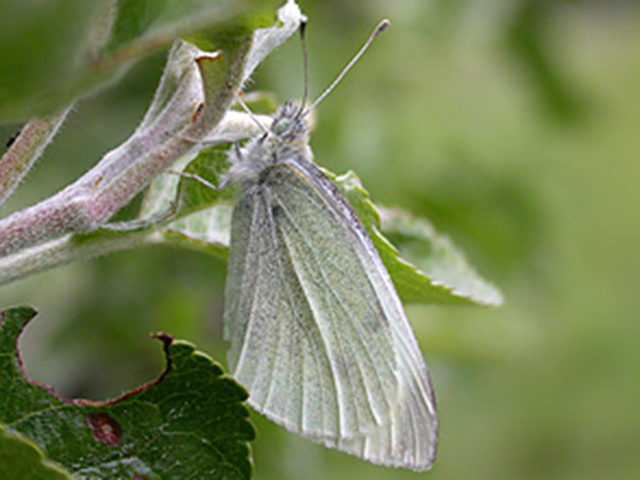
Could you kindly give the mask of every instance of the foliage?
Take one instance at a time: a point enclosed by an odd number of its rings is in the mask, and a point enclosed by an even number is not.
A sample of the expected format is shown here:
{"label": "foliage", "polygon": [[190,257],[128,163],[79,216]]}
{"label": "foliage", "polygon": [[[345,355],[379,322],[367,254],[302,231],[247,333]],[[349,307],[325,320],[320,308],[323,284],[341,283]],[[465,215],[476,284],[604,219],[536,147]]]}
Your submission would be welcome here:
{"label": "foliage", "polygon": [[[272,1],[230,2],[84,2],[82,7],[62,0],[44,8],[22,9],[13,1],[2,7],[15,14],[13,28],[5,28],[0,43],[0,77],[9,79],[0,92],[0,119],[7,121],[37,115],[22,130],[0,162],[0,201],[7,200],[56,134],[71,108],[70,103],[120,78],[135,61],[172,42],[177,35],[189,40],[173,42],[162,78],[144,118],[128,140],[105,155],[100,162],[58,194],[0,220],[0,283],[9,283],[44,270],[117,251],[160,244],[204,252],[224,260],[228,250],[232,189],[217,191],[185,177],[162,171],[185,171],[218,186],[226,167],[226,148],[258,132],[254,121],[247,114],[233,110],[231,89],[243,86],[258,64],[298,28],[302,15],[293,1],[279,10],[278,22],[273,24]],[[179,478],[205,476],[216,478],[249,478],[248,442],[254,434],[246,419],[243,389],[222,375],[221,368],[185,342],[173,342],[163,335],[169,367],[159,380],[105,404],[66,400],[22,376],[16,342],[20,331],[34,312],[26,308],[6,310],[0,332],[4,337],[0,389],[7,394],[4,410],[0,409],[0,475],[24,478],[18,469],[32,464],[32,478],[65,478],[68,473],[80,478]],[[399,208],[378,208],[353,172],[338,176],[326,171],[365,224],[404,302],[425,304],[500,305],[503,299],[497,289],[479,276],[449,238],[436,232],[432,224]],[[145,196],[136,214],[118,222],[109,221],[143,192]],[[38,30],[39,42],[30,40]]]}
{"label": "foliage", "polygon": [[63,107],[95,88],[117,80],[134,62],[156,50],[170,45],[176,37],[200,31],[216,29],[229,24],[244,24],[251,28],[264,24],[272,13],[257,15],[257,11],[267,12],[278,3],[267,0],[249,0],[238,2],[199,0],[186,2],[146,0],[99,1],[91,0],[80,2],[65,0],[33,3],[27,6],[17,0],[3,1],[0,23],[0,56],[3,60],[0,69],[3,86],[0,90],[0,121],[13,121],[48,113]]}
{"label": "foliage", "polygon": [[57,479],[63,475],[49,463],[59,464],[77,478],[98,479],[120,478],[175,479],[203,476],[211,478],[246,479],[251,477],[248,442],[254,438],[254,430],[247,420],[248,411],[241,403],[247,398],[247,392],[230,378],[225,376],[220,366],[185,342],[175,341],[165,334],[156,336],[164,343],[167,365],[165,372],[155,381],[109,402],[72,401],[60,397],[55,392],[24,377],[17,344],[19,334],[36,312],[23,306],[0,313],[0,389],[4,394],[0,412],[0,430],[2,434],[0,446],[0,471],[4,478],[25,478],[23,472],[42,471],[30,478]]}

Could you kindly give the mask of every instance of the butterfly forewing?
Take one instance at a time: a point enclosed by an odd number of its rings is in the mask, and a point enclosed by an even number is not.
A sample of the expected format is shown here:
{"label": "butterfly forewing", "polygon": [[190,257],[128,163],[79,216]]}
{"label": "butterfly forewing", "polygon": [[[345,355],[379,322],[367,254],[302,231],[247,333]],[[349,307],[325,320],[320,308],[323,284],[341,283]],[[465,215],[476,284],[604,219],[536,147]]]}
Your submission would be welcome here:
{"label": "butterfly forewing", "polygon": [[282,245],[271,219],[271,209],[264,195],[245,195],[235,207],[232,224],[232,236],[240,241],[232,241],[226,291],[225,320],[225,336],[231,343],[228,362],[237,379],[251,392],[250,402],[255,408],[293,431],[339,436],[339,428],[336,386],[328,372],[331,368],[320,330],[314,323],[304,321],[311,315],[300,286],[290,280],[296,276],[290,260],[282,251]]}
{"label": "butterfly forewing", "polygon": [[435,449],[436,430],[435,407],[427,370],[390,279],[362,225],[339,192],[313,164],[303,158],[295,158],[271,166],[262,173],[260,182],[244,193],[234,210],[225,311],[225,336],[232,342],[228,361],[237,378],[250,392],[249,404],[270,418],[292,430],[328,446],[338,448],[376,463],[420,469],[429,468]]}
{"label": "butterfly forewing", "polygon": [[385,421],[388,412],[394,402],[394,394],[397,384],[395,359],[390,327],[382,312],[382,306],[364,275],[360,258],[347,247],[355,240],[352,229],[344,229],[344,223],[298,170],[287,166],[274,167],[268,192],[277,217],[273,220],[283,241],[288,256],[292,261],[298,281],[311,308],[312,316],[306,320],[319,326],[331,363],[331,373],[336,383],[340,409],[341,437],[348,437],[372,431]]}

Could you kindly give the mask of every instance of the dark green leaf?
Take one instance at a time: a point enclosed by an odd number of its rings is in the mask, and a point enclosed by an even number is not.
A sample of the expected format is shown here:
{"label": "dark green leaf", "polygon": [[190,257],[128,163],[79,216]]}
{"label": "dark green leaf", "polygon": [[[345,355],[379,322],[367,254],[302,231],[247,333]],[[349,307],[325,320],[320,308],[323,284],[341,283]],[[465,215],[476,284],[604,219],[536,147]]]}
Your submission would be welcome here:
{"label": "dark green leaf", "polygon": [[[134,478],[159,479],[206,478],[219,479],[247,479],[252,475],[247,441],[254,439],[254,431],[247,419],[248,412],[242,403],[248,396],[243,388],[224,375],[220,366],[186,342],[176,341],[165,335],[157,336],[164,342],[168,368],[158,380],[114,400],[102,404],[61,399],[50,390],[26,380],[22,373],[16,343],[22,328],[36,314],[32,309],[24,307],[5,311],[0,318],[0,391],[4,393],[0,406],[0,425],[7,433],[25,438],[38,445],[47,459],[70,470],[77,478],[106,479]],[[2,468],[18,468],[20,462],[12,457]]]}
{"label": "dark green leaf", "polygon": [[224,32],[225,45],[243,38],[257,27],[273,21],[275,8],[280,2],[273,0],[246,0],[237,2],[206,0],[124,0],[105,2],[97,0],[56,0],[24,3],[18,0],[3,0],[0,18],[0,76],[3,80],[0,89],[0,122],[16,121],[45,114],[67,105],[96,87],[114,80],[138,59],[152,52],[170,45],[176,38],[201,31]]}
{"label": "dark green leaf", "polygon": [[0,122],[14,121],[49,112],[65,105],[72,100],[72,92],[86,66],[87,43],[92,37],[92,31],[100,22],[101,9],[99,0],[56,0],[25,3],[19,0],[3,0],[0,17]]}

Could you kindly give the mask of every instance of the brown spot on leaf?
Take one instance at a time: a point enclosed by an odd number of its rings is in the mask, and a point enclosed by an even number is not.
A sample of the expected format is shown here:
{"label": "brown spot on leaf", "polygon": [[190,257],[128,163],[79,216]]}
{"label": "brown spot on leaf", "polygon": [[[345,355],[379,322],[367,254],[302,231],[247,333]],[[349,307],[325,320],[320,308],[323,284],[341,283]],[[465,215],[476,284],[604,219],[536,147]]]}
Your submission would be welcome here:
{"label": "brown spot on leaf", "polygon": [[101,441],[107,445],[112,447],[116,447],[121,443],[122,437],[122,430],[118,422],[109,415],[105,413],[95,413],[87,416],[87,421],[92,431],[93,436],[96,440]]}

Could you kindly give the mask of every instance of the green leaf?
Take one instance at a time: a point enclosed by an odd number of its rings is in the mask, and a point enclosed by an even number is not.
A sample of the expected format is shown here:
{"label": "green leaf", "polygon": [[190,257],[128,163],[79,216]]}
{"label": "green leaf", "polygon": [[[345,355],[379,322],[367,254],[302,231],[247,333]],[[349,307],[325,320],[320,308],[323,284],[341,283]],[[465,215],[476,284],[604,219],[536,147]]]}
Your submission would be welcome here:
{"label": "green leaf", "polygon": [[63,480],[72,478],[70,474],[66,473],[61,469],[45,460],[42,451],[34,444],[25,439],[9,433],[0,426],[0,478],[5,479],[36,480]]}
{"label": "green leaf", "polygon": [[187,214],[213,206],[223,202],[229,202],[233,200],[233,193],[231,188],[218,189],[221,185],[221,177],[229,168],[227,153],[228,145],[221,145],[201,151],[197,158],[190,163],[184,171],[185,173],[196,176],[212,184],[216,189],[209,188],[208,186],[190,178],[182,178],[179,185],[178,196],[180,201],[179,208],[180,214]]}
{"label": "green leaf", "polygon": [[228,253],[230,238],[230,231],[232,207],[228,205],[219,205],[195,213],[171,223],[165,234],[165,240],[174,245],[202,251],[224,259],[228,258]]}
{"label": "green leaf", "polygon": [[227,154],[228,145],[222,145],[201,151],[197,158],[190,163],[183,171],[190,175],[194,175],[217,188],[213,189],[192,178],[182,177],[177,186],[173,187],[176,192],[177,204],[176,219],[169,224],[165,231],[165,238],[172,244],[202,251],[225,259],[228,255],[233,192],[233,188],[229,187],[219,190],[222,174],[228,169]]}
{"label": "green leaf", "polygon": [[237,39],[238,30],[249,31],[274,19],[274,7],[282,2],[274,0],[246,0],[234,2],[209,0],[180,1],[176,0],[51,0],[30,2],[27,9],[21,0],[3,0],[0,18],[0,76],[3,80],[0,89],[0,122],[16,121],[35,116],[40,116],[67,105],[88,92],[117,78],[138,59],[170,44],[179,37],[205,30],[229,32],[224,38]]}
{"label": "green leaf", "polygon": [[0,18],[0,76],[2,80],[0,88],[0,122],[14,121],[46,113],[65,105],[72,100],[72,91],[84,69],[86,45],[100,21],[101,11],[101,0],[56,0],[29,2],[28,8],[22,0],[3,0]]}
{"label": "green leaf", "polygon": [[[62,399],[50,389],[26,379],[21,370],[21,364],[16,344],[21,331],[36,312],[31,308],[23,307],[6,310],[0,317],[0,391],[4,392],[0,405],[0,428],[9,435],[26,439],[39,447],[47,460],[67,468],[76,478],[93,479],[118,479],[139,477],[149,479],[209,478],[216,479],[249,479],[252,471],[247,442],[255,438],[254,430],[247,418],[248,412],[242,402],[248,397],[244,389],[224,374],[220,366],[186,342],[174,341],[167,335],[156,336],[163,342],[167,358],[167,369],[157,380],[111,401],[100,403]],[[23,468],[21,457],[1,457],[0,470]],[[19,475],[1,478],[26,478]]]}
{"label": "green leaf", "polygon": [[[449,239],[436,233],[434,228],[425,220],[413,218],[399,210],[390,210],[380,209],[371,202],[368,192],[364,189],[358,177],[352,171],[337,177],[334,174],[324,171],[334,182],[354,209],[365,226],[403,301],[410,303],[425,303],[500,305],[502,301],[501,295],[495,287],[481,279],[467,263],[462,253],[456,249]],[[385,220],[381,223],[381,211]]]}
{"label": "green leaf", "polygon": [[221,177],[228,167],[227,158],[228,143],[203,150],[194,159],[192,155],[183,157],[171,168],[175,172],[182,171],[187,174],[196,176],[211,184],[212,188],[194,179],[170,174],[161,175],[149,187],[140,214],[140,218],[147,219],[160,216],[165,212],[173,211],[172,220],[160,230],[164,235],[164,240],[174,245],[203,251],[225,259],[228,254],[233,193],[233,186],[218,190],[222,183]]}
{"label": "green leaf", "polygon": [[232,2],[217,0],[118,0],[118,16],[114,23],[112,36],[105,50],[110,53],[144,48],[148,43],[168,42],[177,37],[202,30],[215,27],[216,29],[238,15],[253,9],[254,14],[233,22],[235,24],[248,25],[248,32],[273,18],[273,10],[280,2],[273,0],[248,0]]}
{"label": "green leaf", "polygon": [[[156,179],[148,190],[141,212],[142,219],[157,216],[172,209],[174,219],[161,229],[164,235],[164,240],[174,245],[202,251],[223,258],[227,258],[230,234],[232,190],[228,187],[222,190],[212,189],[191,178],[181,178],[176,175],[165,174]],[[182,170],[186,173],[197,176],[217,187],[221,185],[221,177],[227,167],[227,158],[226,151],[230,146],[225,145],[203,150],[194,160],[191,156],[185,157],[175,164],[173,170],[177,172]]]}
{"label": "green leaf", "polygon": [[[468,263],[464,255],[447,236],[438,233],[428,221],[422,218],[416,218],[408,213],[396,208],[392,209],[378,208],[381,219],[381,230],[398,250],[402,258],[412,263],[401,261],[394,267],[388,265],[388,269],[395,268],[394,279],[403,299],[410,303],[473,303],[490,306],[500,306],[503,302],[502,295],[496,287],[479,276]],[[432,285],[435,298],[429,298],[431,290],[423,285],[426,279]]]}

